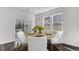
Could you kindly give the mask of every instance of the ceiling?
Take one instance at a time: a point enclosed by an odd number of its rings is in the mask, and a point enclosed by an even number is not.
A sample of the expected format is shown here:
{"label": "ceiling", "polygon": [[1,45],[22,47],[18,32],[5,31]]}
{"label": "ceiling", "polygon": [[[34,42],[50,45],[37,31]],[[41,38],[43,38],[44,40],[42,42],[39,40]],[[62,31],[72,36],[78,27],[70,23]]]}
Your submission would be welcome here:
{"label": "ceiling", "polygon": [[58,8],[56,7],[17,7],[20,9],[26,12],[30,12],[36,14],[40,13],[53,9]]}

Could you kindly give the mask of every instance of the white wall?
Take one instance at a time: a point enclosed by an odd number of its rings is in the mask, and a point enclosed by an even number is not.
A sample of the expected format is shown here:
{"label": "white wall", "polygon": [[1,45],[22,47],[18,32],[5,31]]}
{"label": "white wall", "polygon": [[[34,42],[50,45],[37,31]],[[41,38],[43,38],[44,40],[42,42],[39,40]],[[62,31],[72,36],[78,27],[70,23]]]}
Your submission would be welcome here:
{"label": "white wall", "polygon": [[15,30],[14,25],[14,21],[16,18],[16,17],[20,18],[19,17],[21,18],[24,17],[25,13],[24,15],[24,11],[23,13],[22,11],[15,8],[11,8],[7,7],[6,9],[6,7],[4,8],[0,7],[0,44],[2,44],[10,42],[15,41],[14,30]]}
{"label": "white wall", "polygon": [[79,47],[79,7],[75,8],[75,7],[70,8],[72,7],[68,8],[64,8],[64,35],[63,40],[64,38],[64,43],[75,46]]}

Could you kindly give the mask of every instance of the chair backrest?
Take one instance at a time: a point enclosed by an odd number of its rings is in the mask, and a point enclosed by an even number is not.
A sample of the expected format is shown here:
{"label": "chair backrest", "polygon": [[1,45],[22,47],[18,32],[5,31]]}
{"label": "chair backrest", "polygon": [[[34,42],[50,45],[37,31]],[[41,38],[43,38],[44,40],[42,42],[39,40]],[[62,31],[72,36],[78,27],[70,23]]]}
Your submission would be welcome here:
{"label": "chair backrest", "polygon": [[17,40],[20,44],[25,43],[27,44],[27,40],[25,35],[24,35],[23,31],[19,31],[18,33],[17,31],[17,37],[18,39]]}
{"label": "chair backrest", "polygon": [[52,40],[52,43],[55,44],[62,43],[60,41],[63,34],[63,31],[58,31],[55,36]]}
{"label": "chair backrest", "polygon": [[31,51],[47,51],[47,37],[28,37],[28,50]]}
{"label": "chair backrest", "polygon": [[56,34],[55,38],[58,39],[60,39],[63,33],[63,31],[58,31]]}

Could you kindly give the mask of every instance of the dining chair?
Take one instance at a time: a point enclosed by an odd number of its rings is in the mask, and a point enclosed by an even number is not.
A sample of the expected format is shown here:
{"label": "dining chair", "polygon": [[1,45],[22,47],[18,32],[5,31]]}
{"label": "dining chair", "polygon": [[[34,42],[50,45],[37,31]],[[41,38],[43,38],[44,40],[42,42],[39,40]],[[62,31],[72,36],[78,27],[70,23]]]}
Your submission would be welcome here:
{"label": "dining chair", "polygon": [[62,45],[62,39],[63,31],[58,31],[53,39],[52,37],[51,40],[51,45],[52,43],[51,47],[51,51],[53,47],[53,45],[58,44],[60,44],[60,48],[64,47]]}
{"label": "dining chair", "polygon": [[31,51],[47,51],[47,37],[28,37],[28,50]]}
{"label": "dining chair", "polygon": [[23,31],[19,31],[18,33],[17,31],[17,41],[19,47],[21,44],[28,44],[28,41]]}

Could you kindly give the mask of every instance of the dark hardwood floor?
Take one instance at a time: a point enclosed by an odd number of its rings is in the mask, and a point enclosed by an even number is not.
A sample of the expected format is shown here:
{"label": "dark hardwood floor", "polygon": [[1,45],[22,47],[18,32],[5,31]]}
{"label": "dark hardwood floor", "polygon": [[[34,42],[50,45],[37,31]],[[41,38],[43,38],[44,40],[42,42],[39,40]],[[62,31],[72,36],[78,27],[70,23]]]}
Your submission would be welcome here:
{"label": "dark hardwood floor", "polygon": [[27,44],[23,44],[18,47],[12,50],[15,51],[28,51],[28,45]]}
{"label": "dark hardwood floor", "polygon": [[[51,47],[52,45],[50,41],[48,41],[47,46],[48,51],[79,51],[79,47],[72,46],[67,44],[63,44],[62,42],[63,48],[60,48],[61,44],[54,44],[52,49]],[[13,51],[28,51],[28,45],[27,44],[23,44],[17,48],[13,49]]]}

